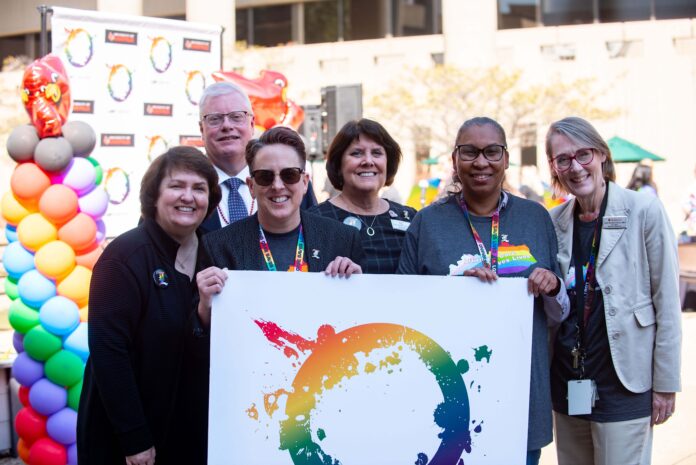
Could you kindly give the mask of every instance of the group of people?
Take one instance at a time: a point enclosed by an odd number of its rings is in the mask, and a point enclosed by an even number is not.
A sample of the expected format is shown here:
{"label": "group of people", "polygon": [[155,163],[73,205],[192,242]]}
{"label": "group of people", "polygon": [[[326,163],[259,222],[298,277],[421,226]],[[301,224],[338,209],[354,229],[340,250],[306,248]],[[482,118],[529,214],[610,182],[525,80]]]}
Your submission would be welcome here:
{"label": "group of people", "polygon": [[[340,194],[318,205],[310,187],[304,142],[294,130],[277,126],[252,139],[255,118],[247,95],[232,83],[216,83],[206,89],[200,101],[200,122],[207,158],[194,148],[176,147],[154,160],[143,178],[140,194],[142,222],[109,244],[94,269],[90,292],[89,357],[78,415],[79,464],[206,464],[209,354],[212,297],[223,290],[228,270],[323,272],[331,278],[369,273],[469,276],[488,282],[511,276],[528,278],[528,290],[534,297],[527,464],[537,464],[543,447],[551,442],[555,425],[559,464],[649,464],[653,426],[667,421],[675,410],[675,392],[680,391],[680,316],[675,238],[659,199],[616,186],[610,150],[594,128],[581,118],[566,118],[551,125],[546,138],[546,150],[555,188],[574,197],[552,211],[502,190],[509,157],[504,128],[486,116],[469,119],[459,129],[452,150],[453,183],[449,195],[420,211],[380,198],[380,190],[394,181],[402,156],[399,145],[378,122],[364,119],[347,123],[331,142],[326,161],[328,178]],[[590,386],[593,408],[577,414],[576,384]],[[508,259],[510,247],[525,246],[529,253],[513,263]]]}

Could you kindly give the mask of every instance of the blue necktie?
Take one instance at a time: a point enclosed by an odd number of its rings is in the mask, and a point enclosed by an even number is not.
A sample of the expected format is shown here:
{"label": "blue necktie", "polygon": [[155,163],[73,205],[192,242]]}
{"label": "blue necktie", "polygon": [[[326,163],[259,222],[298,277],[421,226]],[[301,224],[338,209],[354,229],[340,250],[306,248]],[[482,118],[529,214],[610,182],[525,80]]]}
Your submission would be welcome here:
{"label": "blue necktie", "polygon": [[229,220],[230,224],[235,222],[248,216],[245,204],[238,190],[242,182],[239,178],[231,177],[226,180],[225,183],[228,189],[228,204]]}

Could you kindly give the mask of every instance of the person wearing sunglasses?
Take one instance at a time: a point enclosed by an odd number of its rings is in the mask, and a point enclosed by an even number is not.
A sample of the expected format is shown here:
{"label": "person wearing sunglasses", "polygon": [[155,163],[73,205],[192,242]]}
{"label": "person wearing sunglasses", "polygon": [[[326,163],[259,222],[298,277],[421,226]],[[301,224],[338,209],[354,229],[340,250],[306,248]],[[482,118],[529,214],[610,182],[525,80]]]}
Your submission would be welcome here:
{"label": "person wearing sunglasses", "polygon": [[[452,153],[453,179],[454,183],[450,195],[419,211],[406,233],[397,273],[429,275],[471,276],[492,284],[500,277],[528,277],[528,291],[534,295],[531,369],[530,376],[528,437],[526,464],[537,464],[543,447],[552,441],[552,421],[549,379],[549,357],[547,341],[547,321],[560,322],[567,316],[568,304],[557,265],[557,246],[555,232],[548,213],[540,204],[513,195],[503,190],[503,184],[509,161],[505,132],[498,122],[486,117],[476,117],[463,123],[458,132]],[[511,308],[511,313],[521,309]],[[519,363],[531,363],[528,359]]]}
{"label": "person wearing sunglasses", "polygon": [[264,132],[259,138],[249,142],[246,149],[246,160],[250,169],[250,175],[247,181],[258,208],[258,213],[205,236],[203,242],[213,265],[196,275],[200,298],[198,311],[204,325],[209,325],[211,297],[222,290],[227,275],[221,268],[233,270],[324,272],[328,275],[345,277],[361,273],[364,254],[357,230],[327,218],[321,217],[301,210],[300,206],[308,185],[308,176],[304,171],[306,156],[305,147],[300,137],[294,130],[284,127],[275,127]]}
{"label": "person wearing sunglasses", "polygon": [[341,191],[337,196],[311,209],[312,212],[341,222],[359,230],[362,243],[366,256],[365,273],[393,274],[397,267],[405,232],[416,213],[415,209],[381,198],[380,193],[381,189],[392,184],[402,157],[401,150],[398,144],[378,122],[367,119],[347,122],[335,136],[328,150],[326,167],[329,180],[335,189]]}
{"label": "person wearing sunglasses", "polygon": [[[550,211],[559,240],[558,260],[571,303],[571,315],[561,324],[553,341],[554,353],[551,376],[558,459],[560,465],[650,464],[653,426],[667,422],[675,410],[675,394],[680,388],[681,316],[678,286],[678,263],[675,236],[664,208],[656,197],[622,188],[615,183],[614,165],[609,147],[592,125],[581,118],[569,117],[551,124],[546,137],[546,151],[554,188],[559,192],[572,194],[574,198]],[[574,394],[581,387],[587,389],[582,396]]]}
{"label": "person wearing sunglasses", "polygon": [[[249,170],[245,158],[245,149],[254,132],[254,115],[249,97],[241,88],[231,82],[218,82],[206,87],[199,101],[200,115],[199,126],[205,146],[206,153],[217,171],[223,198],[216,207],[216,214],[208,217],[201,227],[204,233],[216,230],[254,213],[257,207],[247,184]],[[302,208],[307,209],[317,204],[310,181],[307,191],[302,200]]]}

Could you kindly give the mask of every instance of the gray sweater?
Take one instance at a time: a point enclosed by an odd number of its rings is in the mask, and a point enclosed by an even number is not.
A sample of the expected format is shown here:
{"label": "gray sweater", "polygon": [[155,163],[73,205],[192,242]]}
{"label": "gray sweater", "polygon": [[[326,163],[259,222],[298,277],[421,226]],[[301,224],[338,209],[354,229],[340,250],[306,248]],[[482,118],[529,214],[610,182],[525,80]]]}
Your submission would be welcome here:
{"label": "gray sweater", "polygon": [[[481,266],[476,243],[456,197],[451,196],[423,209],[417,214],[407,232],[397,273],[404,274],[439,275],[461,275],[465,269]],[[527,277],[538,266],[552,271],[558,275],[556,235],[548,212],[539,204],[506,193],[500,217],[499,275],[503,277]],[[528,450],[539,449],[552,441],[552,422],[549,374],[549,357],[547,339],[547,319],[544,307],[544,300],[540,296],[534,302],[528,431]],[[491,231],[491,218],[471,215],[471,221],[489,251]]]}

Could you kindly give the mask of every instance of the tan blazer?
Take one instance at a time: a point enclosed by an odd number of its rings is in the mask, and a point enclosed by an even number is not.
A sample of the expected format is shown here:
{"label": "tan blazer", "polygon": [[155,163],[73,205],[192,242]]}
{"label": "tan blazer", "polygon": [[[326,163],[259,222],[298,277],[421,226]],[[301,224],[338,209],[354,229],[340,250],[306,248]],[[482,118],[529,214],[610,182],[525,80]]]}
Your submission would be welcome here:
{"label": "tan blazer", "polygon": [[[628,390],[638,393],[652,389],[657,392],[680,392],[681,314],[678,287],[678,263],[675,237],[663,206],[657,198],[622,188],[609,182],[609,194],[596,268],[597,281],[603,293],[607,331],[613,363],[619,379]],[[566,276],[571,261],[573,237],[573,214],[575,203],[573,199],[553,209],[550,213],[555,227],[559,245],[558,259],[562,276]],[[611,217],[621,223],[620,217],[626,217],[625,229],[608,229],[605,221]]]}

